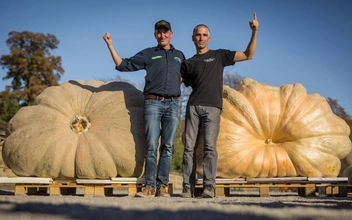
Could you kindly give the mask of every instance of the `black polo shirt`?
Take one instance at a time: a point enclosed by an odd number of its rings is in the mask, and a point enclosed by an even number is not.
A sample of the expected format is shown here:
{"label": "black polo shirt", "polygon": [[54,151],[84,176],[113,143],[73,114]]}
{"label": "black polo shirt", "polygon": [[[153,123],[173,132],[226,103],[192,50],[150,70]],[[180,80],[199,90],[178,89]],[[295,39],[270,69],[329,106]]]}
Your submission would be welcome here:
{"label": "black polo shirt", "polygon": [[124,58],[120,66],[116,67],[116,70],[121,71],[135,71],[143,69],[146,70],[145,85],[143,93],[146,94],[152,94],[162,96],[180,96],[180,80],[181,76],[180,71],[181,63],[185,60],[184,54],[180,51],[176,49],[171,45],[171,49],[167,50],[159,46],[144,49],[133,56],[129,58]]}

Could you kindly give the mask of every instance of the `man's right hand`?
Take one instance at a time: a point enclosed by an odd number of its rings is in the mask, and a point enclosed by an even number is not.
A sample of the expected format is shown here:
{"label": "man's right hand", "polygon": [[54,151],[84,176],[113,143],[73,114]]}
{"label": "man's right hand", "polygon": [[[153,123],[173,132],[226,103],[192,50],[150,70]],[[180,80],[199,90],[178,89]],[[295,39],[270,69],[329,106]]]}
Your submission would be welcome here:
{"label": "man's right hand", "polygon": [[104,36],[103,37],[104,41],[109,45],[113,44],[112,43],[112,40],[110,36],[109,32],[106,32]]}
{"label": "man's right hand", "polygon": [[117,67],[121,64],[122,60],[122,59],[115,50],[113,46],[111,37],[109,33],[110,32],[106,32],[104,36],[103,37],[104,41],[105,41],[110,52],[113,60]]}

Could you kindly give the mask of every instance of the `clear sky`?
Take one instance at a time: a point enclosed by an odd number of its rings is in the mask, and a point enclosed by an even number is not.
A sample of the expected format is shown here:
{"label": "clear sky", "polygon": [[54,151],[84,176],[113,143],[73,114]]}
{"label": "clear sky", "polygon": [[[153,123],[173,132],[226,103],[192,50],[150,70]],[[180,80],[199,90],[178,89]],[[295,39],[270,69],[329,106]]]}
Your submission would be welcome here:
{"label": "clear sky", "polygon": [[[9,54],[9,49],[6,44],[9,31],[28,31],[55,35],[60,42],[58,49],[54,51],[56,56],[62,56],[62,66],[66,70],[59,83],[74,79],[88,80],[95,79],[113,80],[117,76],[127,79],[138,86],[143,83],[145,71],[125,73],[117,72],[102,36],[107,32],[111,34],[115,48],[122,57],[130,57],[142,49],[157,45],[153,34],[155,22],[164,18],[170,22],[174,33],[172,40],[173,45],[184,52],[186,58],[193,56],[195,51],[191,37],[194,26],[202,22],[210,28],[211,36],[210,49],[220,48],[244,51],[249,41],[251,33],[248,23],[256,11],[259,24],[259,31],[256,54],[253,60],[235,64],[234,66],[226,67],[225,71],[242,75],[273,86],[300,83],[306,88],[309,94],[314,93],[337,100],[347,113],[352,115],[352,77],[350,64],[352,63],[352,0],[346,0],[198,0],[161,1],[157,0],[95,0],[0,0],[0,55]],[[0,69],[0,91],[4,90],[5,86],[11,84],[11,80],[2,80],[7,70]]]}

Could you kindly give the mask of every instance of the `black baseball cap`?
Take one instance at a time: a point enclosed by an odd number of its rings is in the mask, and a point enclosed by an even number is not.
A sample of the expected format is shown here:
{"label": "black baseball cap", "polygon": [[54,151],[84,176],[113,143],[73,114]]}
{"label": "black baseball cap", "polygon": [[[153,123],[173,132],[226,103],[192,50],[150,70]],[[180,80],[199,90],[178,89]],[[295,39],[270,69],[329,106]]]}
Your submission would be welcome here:
{"label": "black baseball cap", "polygon": [[171,28],[171,26],[169,22],[165,20],[161,20],[155,23],[155,30],[159,28],[160,27],[164,27],[170,30],[171,31],[172,31]]}

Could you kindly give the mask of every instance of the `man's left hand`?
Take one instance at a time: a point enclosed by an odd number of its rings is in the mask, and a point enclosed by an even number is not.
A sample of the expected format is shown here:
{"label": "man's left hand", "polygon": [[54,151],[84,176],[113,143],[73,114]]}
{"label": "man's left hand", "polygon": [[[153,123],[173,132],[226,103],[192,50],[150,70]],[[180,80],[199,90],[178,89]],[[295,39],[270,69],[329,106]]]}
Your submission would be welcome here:
{"label": "man's left hand", "polygon": [[259,23],[257,19],[256,13],[254,13],[254,19],[253,20],[249,22],[250,27],[252,30],[253,31],[258,31]]}

